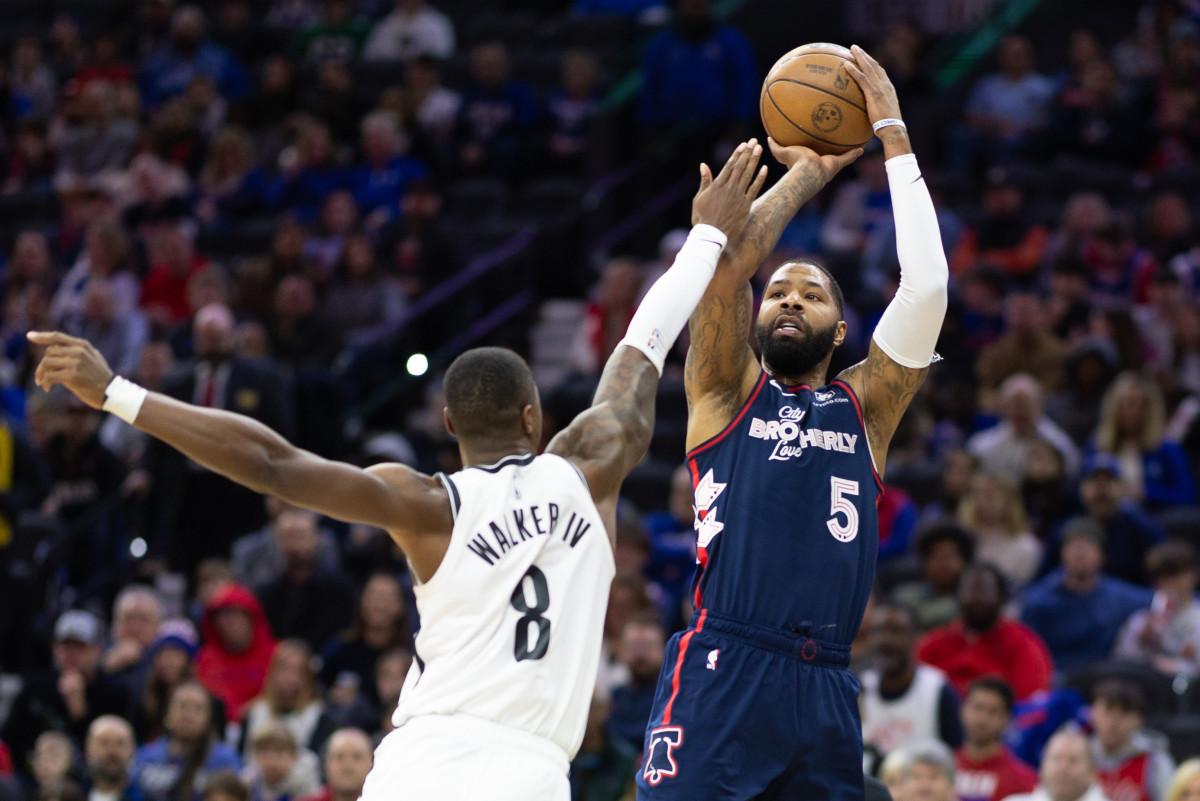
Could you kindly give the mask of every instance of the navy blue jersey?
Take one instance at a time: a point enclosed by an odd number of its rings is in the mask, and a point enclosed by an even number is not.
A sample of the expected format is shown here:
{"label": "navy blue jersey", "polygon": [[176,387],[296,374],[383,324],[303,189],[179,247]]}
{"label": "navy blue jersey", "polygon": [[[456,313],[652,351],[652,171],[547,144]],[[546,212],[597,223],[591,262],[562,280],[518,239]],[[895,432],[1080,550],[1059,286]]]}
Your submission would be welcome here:
{"label": "navy blue jersey", "polygon": [[781,630],[796,631],[826,642],[849,646],[859,628],[874,577],[878,544],[877,498],[882,487],[875,472],[857,398],[846,384],[837,380],[820,389],[781,386],[764,372],[737,417],[718,435],[689,452],[687,462],[693,480],[699,566],[693,586],[695,608],[711,614]]}

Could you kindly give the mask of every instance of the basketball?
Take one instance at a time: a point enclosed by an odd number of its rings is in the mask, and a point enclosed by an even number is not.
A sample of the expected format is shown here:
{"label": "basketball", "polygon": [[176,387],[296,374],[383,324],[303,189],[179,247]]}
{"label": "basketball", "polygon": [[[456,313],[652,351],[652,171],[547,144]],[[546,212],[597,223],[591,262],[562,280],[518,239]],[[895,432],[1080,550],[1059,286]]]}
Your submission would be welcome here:
{"label": "basketball", "polygon": [[843,64],[854,59],[849,49],[830,43],[812,43],[795,48],[777,61],[765,77],[760,99],[760,112],[766,132],[781,146],[803,145],[823,155],[836,155],[864,145],[873,134],[862,91]]}

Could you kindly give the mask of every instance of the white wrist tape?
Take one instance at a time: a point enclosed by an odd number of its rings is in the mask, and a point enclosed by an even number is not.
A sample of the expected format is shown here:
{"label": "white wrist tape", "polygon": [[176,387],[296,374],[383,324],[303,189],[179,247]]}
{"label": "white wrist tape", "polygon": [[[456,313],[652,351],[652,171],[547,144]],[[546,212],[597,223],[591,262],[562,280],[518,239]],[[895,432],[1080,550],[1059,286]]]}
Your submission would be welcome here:
{"label": "white wrist tape", "polygon": [[918,369],[928,366],[935,358],[934,352],[947,306],[948,266],[931,197],[913,154],[905,154],[886,161],[896,233],[898,257],[901,271],[899,287],[894,298],[884,312],[873,334],[874,341],[893,361],[906,367]]}
{"label": "white wrist tape", "polygon": [[877,132],[882,128],[892,126],[897,126],[907,130],[905,123],[901,120],[896,118],[886,118],[877,121],[872,125],[873,132]]}
{"label": "white wrist tape", "polygon": [[718,259],[727,239],[724,233],[711,225],[699,224],[693,228],[670,269],[659,278],[643,298],[629,325],[625,336],[619,345],[626,345],[642,351],[654,365],[661,376],[666,356],[702,297],[715,272]]}
{"label": "white wrist tape", "polygon": [[102,406],[103,410],[112,414],[132,425],[136,419],[139,412],[148,394],[146,389],[120,376],[115,376],[105,390],[105,400]]}

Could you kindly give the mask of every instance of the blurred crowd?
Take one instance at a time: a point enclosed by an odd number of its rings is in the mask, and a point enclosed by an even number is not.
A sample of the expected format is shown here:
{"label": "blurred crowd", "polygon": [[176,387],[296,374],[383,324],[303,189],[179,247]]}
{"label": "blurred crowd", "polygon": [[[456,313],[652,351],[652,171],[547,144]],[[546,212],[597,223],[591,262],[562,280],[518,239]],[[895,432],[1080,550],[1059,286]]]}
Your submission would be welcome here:
{"label": "blurred crowd", "polygon": [[[590,48],[522,51],[501,16],[473,25],[470,6],[437,9],[419,0],[222,0],[198,6],[143,0],[124,23],[64,12],[35,34],[12,36],[0,69],[0,339],[0,800],[75,801],[355,801],[410,665],[418,619],[403,558],[382,531],[336,523],[243,490],[67,396],[31,387],[38,355],[23,333],[51,327],[89,338],[121,374],[185,401],[250,414],[312,451],[362,464],[398,460],[428,472],[459,467],[435,376],[394,411],[387,429],[347,430],[341,415],[376,387],[344,369],[350,352],[373,341],[479,254],[458,237],[496,196],[554,180],[580,187],[600,177],[612,153],[657,163],[720,157],[727,143],[753,134],[764,54],[705,1],[587,0],[534,10],[529,36],[548,26],[638,41],[625,63],[602,62]],[[1200,9],[1167,0],[1125,10],[1126,33],[1108,41],[1081,27],[1058,54],[1015,31],[953,92],[941,91],[930,60],[935,43],[911,22],[894,22],[872,48],[895,82],[935,201],[952,273],[952,297],[936,364],[891,445],[882,500],[878,586],[853,655],[863,686],[865,770],[881,778],[899,801],[973,801],[1031,792],[1055,801],[1200,798],[1200,647],[1200,496]],[[682,467],[682,404],[661,401],[652,457],[630,478],[620,520],[601,674],[571,785],[577,799],[627,798],[668,634],[684,624],[695,560],[691,482]],[[811,254],[829,265],[845,287],[850,332],[832,372],[863,358],[873,325],[898,285],[895,236],[881,152],[873,148],[797,216],[755,287],[786,257]],[[602,263],[574,322],[563,385],[544,387],[549,435],[569,420],[625,329],[641,294],[674,257],[684,232],[669,231],[656,253],[628,252]],[[429,350],[467,325],[480,300],[410,326],[403,336]],[[638,96],[615,110],[602,99],[623,70],[641,68]],[[676,400],[684,342],[669,363],[663,390]],[[623,147],[596,141],[607,114]]]}

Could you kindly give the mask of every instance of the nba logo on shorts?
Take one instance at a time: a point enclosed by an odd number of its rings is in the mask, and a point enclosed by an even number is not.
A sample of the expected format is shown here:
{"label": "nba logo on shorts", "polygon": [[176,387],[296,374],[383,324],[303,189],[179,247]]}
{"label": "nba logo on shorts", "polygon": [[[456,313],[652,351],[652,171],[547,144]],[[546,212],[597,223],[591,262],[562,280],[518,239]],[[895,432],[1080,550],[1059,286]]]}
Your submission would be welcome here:
{"label": "nba logo on shorts", "polygon": [[706,668],[713,671],[717,670],[717,662],[720,651],[719,649],[713,649],[708,654]]}
{"label": "nba logo on shorts", "polygon": [[676,776],[678,772],[678,766],[671,751],[682,743],[683,731],[681,727],[670,726],[654,729],[651,733],[642,776],[652,785],[657,785],[665,778]]}

